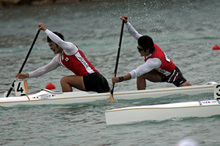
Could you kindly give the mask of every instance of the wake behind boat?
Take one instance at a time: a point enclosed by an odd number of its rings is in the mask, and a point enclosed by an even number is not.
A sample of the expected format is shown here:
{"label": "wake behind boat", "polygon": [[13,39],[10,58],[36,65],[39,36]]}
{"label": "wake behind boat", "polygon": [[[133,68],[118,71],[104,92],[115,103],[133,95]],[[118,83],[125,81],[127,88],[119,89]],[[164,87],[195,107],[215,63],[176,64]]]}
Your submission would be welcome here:
{"label": "wake behind boat", "polygon": [[[65,93],[50,91],[52,90],[43,89],[43,90],[35,94],[29,94],[17,97],[4,97],[0,98],[0,106],[12,106],[20,104],[25,105],[29,105],[50,104],[67,104],[78,103],[93,102],[99,100],[108,100],[110,95],[110,93],[105,93],[83,92],[63,92]],[[114,98],[117,99],[131,100],[131,99],[152,98],[157,98],[170,95],[182,94],[187,95],[193,95],[205,93],[213,93],[214,89],[213,90],[214,85],[212,84],[210,85],[201,85],[193,86],[179,87],[169,88],[155,89],[147,90],[129,91],[115,92],[114,94]]]}

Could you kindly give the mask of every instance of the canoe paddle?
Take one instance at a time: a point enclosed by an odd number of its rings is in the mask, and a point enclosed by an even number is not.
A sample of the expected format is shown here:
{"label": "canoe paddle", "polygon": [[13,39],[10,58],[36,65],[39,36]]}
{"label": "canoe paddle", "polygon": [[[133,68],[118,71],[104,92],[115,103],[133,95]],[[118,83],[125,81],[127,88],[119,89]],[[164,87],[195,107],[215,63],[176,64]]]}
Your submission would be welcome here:
{"label": "canoe paddle", "polygon": [[[40,32],[40,28],[37,32],[37,33],[31,46],[29,50],[23,63],[18,73],[21,73],[28,58],[30,54],[35,43]],[[9,96],[11,92],[14,87],[14,83],[15,83],[17,79],[16,77],[12,84],[10,88],[7,93],[6,97],[8,97]]]}
{"label": "canoe paddle", "polygon": [[[116,61],[115,69],[114,73],[114,77],[116,77],[118,65],[120,53],[121,43],[122,42],[123,30],[125,21],[123,19],[122,23],[120,35],[119,43],[117,56]],[[110,102],[113,102],[114,100],[113,94],[114,90],[114,87],[115,83],[113,83],[112,86],[111,93],[109,99]]]}

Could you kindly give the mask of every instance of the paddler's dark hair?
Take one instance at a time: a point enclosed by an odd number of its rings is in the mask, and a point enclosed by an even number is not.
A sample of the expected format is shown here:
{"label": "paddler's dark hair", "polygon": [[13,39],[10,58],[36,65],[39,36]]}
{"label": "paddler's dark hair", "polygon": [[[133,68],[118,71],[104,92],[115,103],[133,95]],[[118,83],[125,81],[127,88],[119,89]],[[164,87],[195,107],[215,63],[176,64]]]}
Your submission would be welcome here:
{"label": "paddler's dark hair", "polygon": [[145,36],[141,36],[138,40],[138,46],[139,44],[142,48],[143,46],[144,51],[148,50],[146,49],[150,49],[150,51],[151,55],[153,53],[155,49],[153,40],[150,36],[144,35]]}
{"label": "paddler's dark hair", "polygon": [[[60,33],[56,32],[52,32],[55,34],[63,40],[64,40],[64,36]],[[53,41],[47,36],[47,41],[48,43]]]}

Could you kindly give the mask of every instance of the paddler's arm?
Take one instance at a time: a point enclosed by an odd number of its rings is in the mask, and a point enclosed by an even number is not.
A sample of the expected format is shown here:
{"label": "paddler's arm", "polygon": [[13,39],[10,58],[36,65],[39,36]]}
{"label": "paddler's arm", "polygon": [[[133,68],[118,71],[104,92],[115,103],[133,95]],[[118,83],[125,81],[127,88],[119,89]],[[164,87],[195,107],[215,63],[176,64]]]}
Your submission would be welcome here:
{"label": "paddler's arm", "polygon": [[38,28],[44,31],[51,40],[63,49],[64,49],[64,50],[67,55],[71,55],[75,54],[78,50],[78,48],[73,43],[69,42],[63,40],[51,31],[45,27],[42,23],[39,23],[38,26]]}
{"label": "paddler's arm", "polygon": [[128,17],[126,16],[122,16],[121,19],[125,21],[123,22],[125,22],[129,33],[137,40],[143,35],[140,34],[139,33],[128,21]]}
{"label": "paddler's arm", "polygon": [[28,78],[29,78],[29,73],[16,73],[15,78],[23,79]]}
{"label": "paddler's arm", "polygon": [[38,77],[42,75],[55,69],[61,65],[58,63],[58,55],[56,55],[48,64],[33,71],[28,73],[29,74],[29,78],[36,77]]}
{"label": "paddler's arm", "polygon": [[129,73],[123,76],[117,77],[112,77],[112,83],[116,83],[121,82],[126,80],[130,80],[131,78],[131,74]]}
{"label": "paddler's arm", "polygon": [[161,66],[161,62],[160,59],[156,58],[151,58],[149,59],[143,64],[139,66],[134,70],[133,70],[127,74],[123,76],[119,77],[112,77],[112,82],[115,83],[121,82],[126,80],[130,80],[131,79],[142,75],[160,67]]}
{"label": "paddler's arm", "polygon": [[60,67],[60,65],[57,60],[58,60],[58,56],[55,56],[48,64],[33,71],[28,73],[16,73],[15,77],[21,79],[29,78],[38,77],[57,68],[59,65]]}

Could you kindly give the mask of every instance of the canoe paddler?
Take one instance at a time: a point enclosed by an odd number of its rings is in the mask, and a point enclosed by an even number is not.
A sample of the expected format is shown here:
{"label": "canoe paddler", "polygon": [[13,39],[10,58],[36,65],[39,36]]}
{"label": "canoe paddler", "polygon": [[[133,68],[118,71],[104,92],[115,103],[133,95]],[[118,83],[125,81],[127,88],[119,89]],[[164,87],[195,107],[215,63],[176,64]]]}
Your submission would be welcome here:
{"label": "canoe paddler", "polygon": [[133,78],[137,77],[137,89],[140,90],[145,90],[146,88],[146,80],[148,80],[152,82],[164,82],[173,83],[174,85],[178,87],[185,86],[189,86],[191,85],[183,76],[180,70],[168,57],[160,48],[160,47],[155,44],[150,36],[144,35],[144,36],[138,33],[135,29],[128,21],[128,20],[127,16],[122,16],[121,19],[125,21],[129,33],[138,41],[137,50],[145,59],[145,63],[139,66],[138,67],[127,74],[123,76],[119,77],[112,77],[112,82],[114,83],[121,82],[125,80],[129,80]]}
{"label": "canoe paddler", "polygon": [[61,80],[60,82],[62,87],[62,91],[65,92],[71,92],[73,87],[83,91],[94,91],[100,93],[109,92],[110,88],[108,83],[105,77],[101,74],[98,71],[89,61],[85,56],[83,52],[74,44],[70,42],[65,41],[63,36],[62,34],[57,32],[53,32],[49,30],[41,23],[38,23],[38,28],[46,33],[47,37],[47,41],[51,50],[57,55],[48,63],[48,64],[33,71],[28,73],[22,74],[24,73],[18,74],[17,72],[16,76],[20,79],[37,77],[55,69],[60,66],[63,66],[67,68],[74,73],[74,75],[64,76]]}

